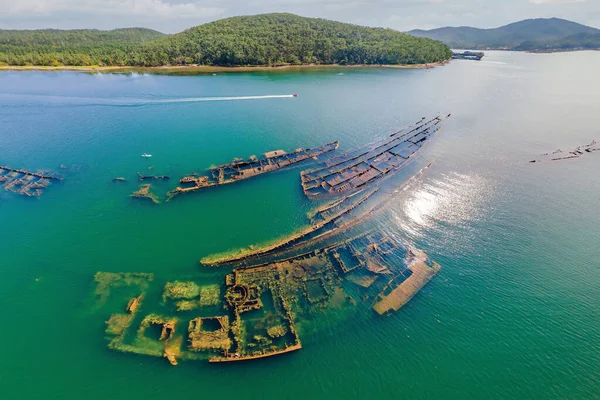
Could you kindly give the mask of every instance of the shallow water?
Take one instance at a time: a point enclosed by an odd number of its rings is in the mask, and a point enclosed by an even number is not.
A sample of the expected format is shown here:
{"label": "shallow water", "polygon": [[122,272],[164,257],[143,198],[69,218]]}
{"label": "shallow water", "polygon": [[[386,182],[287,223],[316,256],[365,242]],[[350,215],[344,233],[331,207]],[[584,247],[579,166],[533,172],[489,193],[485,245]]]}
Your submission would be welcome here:
{"label": "shallow water", "polygon": [[[566,161],[531,164],[527,161],[550,150],[573,148],[599,139],[600,86],[595,66],[600,65],[600,53],[533,54],[489,52],[481,62],[458,61],[433,70],[390,70],[334,69],[189,76],[90,74],[67,72],[0,72],[0,163],[27,169],[68,167],[65,183],[53,184],[40,199],[31,200],[0,191],[0,272],[0,305],[4,311],[0,380],[5,398],[187,398],[194,396],[289,398],[361,397],[388,398],[596,398],[600,396],[600,267],[600,214],[600,153]],[[157,282],[200,273],[208,283],[220,280],[223,270],[201,270],[197,260],[209,254],[265,241],[287,234],[306,222],[306,212],[315,206],[302,195],[297,168],[180,198],[158,206],[133,201],[127,196],[137,188],[136,172],[181,176],[213,165],[279,148],[288,150],[340,140],[342,149],[350,149],[439,112],[453,114],[411,167],[415,171],[435,159],[435,164],[396,197],[387,211],[368,224],[422,249],[443,266],[441,272],[401,311],[386,319],[366,316],[339,323],[322,319],[316,332],[305,338],[302,351],[270,359],[233,365],[184,362],[174,369],[163,359],[110,352],[103,337],[105,316],[92,312],[88,300],[95,271],[154,271]],[[154,183],[153,190],[162,197],[176,182]],[[115,176],[126,176],[128,183],[112,184]],[[149,160],[139,157],[144,151],[154,155]]]}

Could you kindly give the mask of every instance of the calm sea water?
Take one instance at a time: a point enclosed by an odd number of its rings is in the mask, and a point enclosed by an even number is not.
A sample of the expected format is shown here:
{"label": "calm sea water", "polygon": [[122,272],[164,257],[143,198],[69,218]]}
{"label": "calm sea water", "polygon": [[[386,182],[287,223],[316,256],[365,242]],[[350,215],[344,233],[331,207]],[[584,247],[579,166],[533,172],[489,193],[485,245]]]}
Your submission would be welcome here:
{"label": "calm sea water", "polygon": [[[529,164],[540,153],[579,146],[600,139],[600,82],[597,77],[600,53],[588,52],[542,55],[490,51],[482,62],[459,61],[433,70],[333,69],[207,76],[99,75],[65,72],[0,72],[0,163],[27,169],[67,167],[65,183],[52,185],[40,199],[31,200],[0,192],[0,307],[2,311],[0,382],[3,399],[82,399],[271,398],[275,399],[334,398],[478,399],[483,398],[599,398],[600,370],[600,153],[569,161]],[[225,270],[202,270],[197,261],[204,255],[271,239],[290,232],[306,222],[305,212],[315,205],[302,195],[297,168],[153,206],[127,198],[137,187],[135,172],[180,176],[240,157],[280,148],[289,149],[340,140],[342,149],[362,145],[423,117],[452,112],[436,139],[418,158],[415,169],[435,160],[434,166],[407,188],[373,224],[405,242],[414,243],[442,265],[444,269],[401,311],[387,319],[362,316],[336,324],[320,321],[320,328],[303,340],[304,350],[284,356],[233,365],[185,362],[173,368],[163,359],[110,352],[103,334],[106,315],[92,312],[88,301],[95,271],[154,271],[158,281],[199,274],[207,281],[221,281]],[[263,98],[205,102],[206,97],[268,96],[298,93],[299,98]],[[161,197],[176,183],[154,184],[153,188]],[[115,176],[127,177],[128,183],[112,184]],[[150,160],[139,157],[142,152],[154,154]]]}

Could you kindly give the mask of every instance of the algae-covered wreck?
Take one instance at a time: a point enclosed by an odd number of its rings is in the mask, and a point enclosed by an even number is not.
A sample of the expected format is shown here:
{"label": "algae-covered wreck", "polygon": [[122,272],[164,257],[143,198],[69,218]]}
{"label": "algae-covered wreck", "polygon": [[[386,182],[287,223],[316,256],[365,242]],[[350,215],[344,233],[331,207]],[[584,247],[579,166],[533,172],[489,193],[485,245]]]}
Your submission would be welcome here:
{"label": "algae-covered wreck", "polygon": [[207,175],[198,176],[194,174],[183,177],[180,181],[181,186],[169,192],[168,197],[170,199],[180,194],[196,191],[202,189],[228,184],[278,170],[310,159],[315,159],[321,155],[332,151],[338,148],[339,144],[337,141],[318,147],[309,149],[301,148],[289,153],[282,150],[278,150],[266,152],[261,157],[251,156],[248,160],[236,159],[229,163],[210,168]]}
{"label": "algae-covered wreck", "polygon": [[152,203],[157,204],[160,202],[157,196],[150,191],[152,185],[150,184],[142,184],[139,189],[131,194],[130,197],[136,199],[144,199],[152,201]]}
{"label": "algae-covered wreck", "polygon": [[[319,318],[339,318],[343,315],[349,318],[362,310],[385,314],[401,308],[439,271],[439,265],[430,261],[424,253],[401,245],[393,238],[383,233],[373,232],[337,242],[296,256],[267,263],[238,268],[227,274],[221,284],[201,285],[193,281],[174,281],[165,283],[162,297],[152,298],[147,289],[153,278],[146,274],[97,274],[96,297],[110,295],[111,289],[130,288],[130,298],[123,297],[122,303],[123,311],[111,315],[107,322],[106,332],[110,348],[119,351],[167,358],[171,364],[177,365],[180,360],[207,360],[211,362],[230,362],[256,359],[288,353],[302,348],[301,337],[303,332],[314,330]],[[150,301],[165,306],[165,313],[156,313],[151,305],[146,313],[145,308]],[[181,306],[191,301],[195,307]]]}
{"label": "algae-covered wreck", "polygon": [[22,169],[17,169],[6,166],[0,166],[0,185],[2,185],[5,190],[25,196],[30,197],[38,197],[43,194],[43,190],[51,184],[51,181],[62,181],[62,178],[50,174],[42,171],[32,172]]}

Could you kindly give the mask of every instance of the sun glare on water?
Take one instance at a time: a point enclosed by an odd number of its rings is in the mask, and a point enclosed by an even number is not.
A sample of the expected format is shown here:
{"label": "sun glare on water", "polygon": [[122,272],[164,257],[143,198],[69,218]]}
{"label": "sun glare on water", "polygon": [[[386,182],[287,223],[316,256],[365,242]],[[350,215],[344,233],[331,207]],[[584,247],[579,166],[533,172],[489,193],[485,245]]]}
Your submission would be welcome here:
{"label": "sun glare on water", "polygon": [[483,211],[481,206],[488,196],[489,190],[489,185],[487,180],[475,174],[470,175],[454,173],[450,173],[433,180],[422,182],[407,194],[400,202],[399,207],[394,209],[393,218],[402,230],[415,238],[424,236],[431,229],[437,229],[436,226],[449,225],[459,228],[465,226],[470,222],[481,218]]}

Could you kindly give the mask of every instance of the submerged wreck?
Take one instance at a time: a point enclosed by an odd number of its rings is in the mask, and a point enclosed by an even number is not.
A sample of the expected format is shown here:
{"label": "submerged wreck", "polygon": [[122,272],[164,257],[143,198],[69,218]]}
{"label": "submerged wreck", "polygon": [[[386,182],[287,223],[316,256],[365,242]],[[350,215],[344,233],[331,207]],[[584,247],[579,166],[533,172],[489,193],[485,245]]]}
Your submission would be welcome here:
{"label": "submerged wreck", "polygon": [[157,196],[150,191],[151,187],[151,184],[142,184],[138,190],[134,192],[130,195],[131,198],[140,199],[144,199],[152,201],[155,204],[159,204],[159,200]]}
{"label": "submerged wreck", "polygon": [[291,234],[273,242],[258,246],[252,246],[248,248],[204,257],[200,263],[206,266],[216,266],[233,263],[251,261],[261,257],[276,254],[280,251],[293,249],[325,237],[346,227],[352,221],[358,219],[355,214],[364,215],[368,210],[365,203],[378,192],[377,188],[370,190],[362,190],[351,194],[313,211],[310,216],[311,224],[306,226]]}
{"label": "submerged wreck", "polygon": [[438,131],[441,118],[438,116],[428,121],[421,120],[416,126],[407,128],[394,133],[383,139],[342,155],[333,157],[321,164],[315,169],[301,172],[302,186],[305,194],[309,197],[315,197],[327,195],[334,195],[359,189],[379,179],[392,175],[402,167],[427,143],[434,133]]}
{"label": "submerged wreck", "polygon": [[434,276],[438,273],[441,268],[440,265],[435,262],[430,261],[426,255],[422,251],[414,249],[409,249],[408,258],[410,262],[409,266],[391,279],[377,297],[376,301],[372,307],[379,315],[388,315],[392,312],[397,311],[402,307]]}
{"label": "submerged wreck", "polygon": [[[422,120],[413,127],[405,129],[367,146],[328,160],[315,170],[302,173],[302,186],[309,197],[344,193],[317,206],[306,215],[310,223],[285,237],[263,245],[205,257],[200,262],[210,266],[227,264],[230,268],[219,277],[217,272],[204,270],[196,276],[161,283],[162,293],[149,287],[154,279],[154,275],[133,273],[98,273],[95,278],[98,287],[94,293],[99,308],[115,307],[106,315],[108,348],[118,351],[166,358],[170,364],[177,365],[182,360],[201,360],[218,363],[252,360],[290,353],[301,349],[318,329],[339,327],[345,321],[388,315],[402,309],[442,268],[421,251],[380,230],[347,229],[384,209],[402,188],[426,170],[432,163],[401,184],[393,179],[386,185],[366,185],[390,176],[408,162],[439,128],[440,117],[428,121]],[[289,154],[279,150],[246,161],[238,160],[211,169],[208,176],[189,175],[181,180],[182,186],[170,192],[170,196],[237,181],[285,167],[336,149],[339,143],[334,142],[315,149],[301,149]],[[144,184],[134,196],[152,200],[149,184]]]}
{"label": "submerged wreck", "polygon": [[539,159],[535,159],[528,161],[531,163],[537,163],[547,161],[557,161],[580,158],[582,156],[593,153],[600,150],[600,144],[594,140],[588,144],[577,147],[573,149],[567,150],[558,149],[550,153],[541,154]]}
{"label": "submerged wreck", "polygon": [[138,178],[139,181],[152,180],[169,180],[170,178],[170,176],[162,175],[144,175],[139,172],[137,172]]}
{"label": "submerged wreck", "polygon": [[417,179],[434,164],[431,162],[410,178],[399,185],[386,188],[363,188],[324,204],[308,213],[310,224],[288,235],[274,241],[258,245],[254,245],[244,248],[209,255],[199,260],[202,265],[211,267],[227,265],[232,266],[241,266],[275,257],[287,257],[291,253],[296,252],[311,246],[317,246],[332,236],[342,233],[365,219],[385,209],[386,205],[405,187]]}
{"label": "submerged wreck", "polygon": [[[253,360],[289,353],[302,348],[298,324],[302,324],[302,333],[317,329],[316,319],[327,318],[334,324],[356,318],[357,312],[386,314],[401,309],[439,270],[439,265],[429,260],[423,252],[402,246],[393,238],[381,232],[372,232],[337,242],[309,252],[267,263],[233,269],[220,285],[202,285],[194,281],[175,281],[165,283],[162,298],[154,298],[154,302],[160,302],[172,311],[165,314],[157,314],[155,305],[149,307],[150,312],[144,314],[144,306],[153,299],[146,293],[153,276],[142,274],[113,274],[99,273],[95,276],[99,286],[95,293],[107,296],[117,289],[130,288],[129,297],[122,297],[122,309],[107,320],[106,335],[112,350],[166,358],[174,366],[181,360],[206,360],[213,363]],[[194,303],[194,307],[180,306],[186,302]]]}
{"label": "submerged wreck", "polygon": [[0,184],[5,190],[25,196],[30,197],[38,197],[43,194],[43,190],[51,184],[51,181],[62,181],[62,178],[57,177],[41,171],[33,172],[21,169],[16,169],[5,166],[0,166]]}
{"label": "submerged wreck", "polygon": [[236,159],[229,163],[214,167],[209,169],[209,175],[198,176],[193,174],[183,177],[180,181],[181,186],[169,192],[168,200],[180,194],[232,183],[270,172],[272,172],[309,159],[316,159],[319,155],[330,152],[338,148],[339,142],[335,141],[322,146],[310,149],[299,148],[292,152],[288,153],[282,150],[277,150],[264,153],[262,157],[251,156],[248,160]]}

